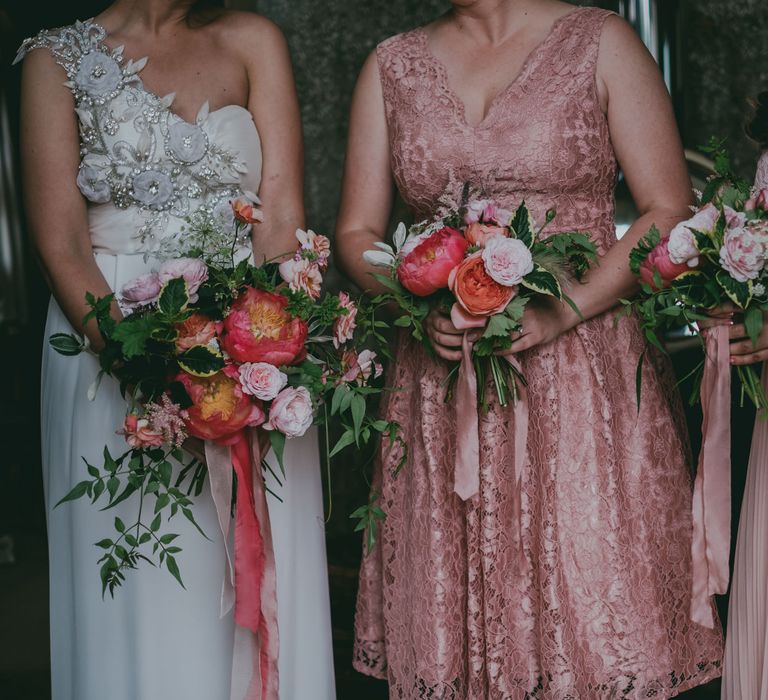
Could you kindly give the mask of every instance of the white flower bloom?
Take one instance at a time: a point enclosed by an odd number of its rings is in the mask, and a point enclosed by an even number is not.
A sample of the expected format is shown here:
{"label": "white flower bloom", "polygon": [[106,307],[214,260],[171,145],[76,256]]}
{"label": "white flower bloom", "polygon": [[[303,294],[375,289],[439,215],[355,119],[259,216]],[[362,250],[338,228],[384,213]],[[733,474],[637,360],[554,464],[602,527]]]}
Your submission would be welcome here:
{"label": "white flower bloom", "polygon": [[78,174],[76,182],[81,192],[89,201],[100,204],[110,201],[111,197],[111,190],[106,178],[106,173],[88,165],[81,165]]}
{"label": "white flower bloom", "polygon": [[396,262],[396,259],[393,253],[382,251],[384,250],[368,250],[363,253],[363,259],[370,265],[378,267],[390,268],[394,266]]}
{"label": "white flower bloom", "polygon": [[140,173],[133,178],[133,196],[136,201],[148,207],[153,208],[160,209],[169,201],[173,194],[174,190],[173,184],[169,176],[164,172],[160,170],[149,170]]}
{"label": "white flower bloom", "polygon": [[170,126],[168,132],[168,146],[175,158],[185,163],[194,163],[198,161],[205,155],[208,143],[206,135],[200,127],[183,121],[178,121]]}
{"label": "white flower bloom", "polygon": [[690,267],[696,267],[699,262],[699,252],[696,246],[695,236],[690,228],[697,228],[691,225],[691,222],[682,222],[675,227],[670,233],[668,245],[668,251],[671,262],[678,264],[686,263]]}
{"label": "white flower bloom", "polygon": [[75,85],[93,98],[103,97],[113,92],[119,87],[123,77],[122,71],[117,61],[105,52],[97,50],[92,50],[81,58],[77,72],[74,78]]}

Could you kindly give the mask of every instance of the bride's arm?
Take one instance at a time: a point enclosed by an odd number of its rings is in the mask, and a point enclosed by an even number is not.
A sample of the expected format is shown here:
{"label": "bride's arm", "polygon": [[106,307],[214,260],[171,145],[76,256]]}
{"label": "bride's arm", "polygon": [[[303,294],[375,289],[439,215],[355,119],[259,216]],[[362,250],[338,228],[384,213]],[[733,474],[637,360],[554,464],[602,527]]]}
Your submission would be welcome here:
{"label": "bride's arm", "polygon": [[[86,203],[76,184],[80,155],[80,143],[72,93],[62,84],[67,77],[45,48],[30,53],[24,60],[22,79],[21,112],[21,151],[25,204],[30,232],[50,288],[71,325],[79,332],[85,331],[92,345],[97,348],[102,344],[102,339],[93,321],[84,330],[82,321],[89,309],[85,301],[86,291],[100,297],[112,292],[95,262],[90,239]],[[119,312],[115,306],[113,313],[119,318]]]}
{"label": "bride's arm", "polygon": [[238,32],[246,66],[249,85],[248,108],[252,115],[261,139],[263,159],[262,176],[259,196],[262,201],[263,222],[253,227],[252,239],[256,262],[294,251],[297,245],[295,234],[297,228],[305,228],[303,181],[303,141],[299,106],[287,43],[280,29],[267,19],[251,13],[236,13],[235,17],[239,27]]}
{"label": "bride's arm", "polygon": [[[629,268],[629,252],[654,224],[664,236],[680,221],[688,217],[693,200],[691,186],[671,102],[657,65],[631,27],[618,18],[608,18],[602,35],[597,70],[598,89],[608,120],[612,144],[640,215],[626,234],[607,253],[586,277],[584,284],[574,286],[569,293],[585,318],[590,318],[616,306],[620,298],[630,297],[637,291],[637,282]],[[543,308],[532,305],[523,320],[524,335],[515,341],[511,351],[516,352],[547,342],[580,322],[579,318],[567,305],[554,304]]]}

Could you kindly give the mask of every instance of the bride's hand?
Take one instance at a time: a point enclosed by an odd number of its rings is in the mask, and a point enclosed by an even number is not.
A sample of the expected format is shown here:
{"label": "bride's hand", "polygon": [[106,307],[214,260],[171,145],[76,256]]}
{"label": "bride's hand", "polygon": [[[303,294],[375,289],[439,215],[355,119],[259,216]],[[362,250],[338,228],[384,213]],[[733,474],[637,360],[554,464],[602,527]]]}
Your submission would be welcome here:
{"label": "bride's hand", "polygon": [[438,356],[446,361],[460,361],[462,357],[461,349],[464,332],[455,327],[449,316],[433,309],[426,318],[426,330]]}
{"label": "bride's hand", "polygon": [[529,302],[525,309],[521,323],[522,330],[512,334],[513,342],[509,349],[496,353],[503,356],[512,355],[539,346],[548,344],[571,327],[566,318],[565,304],[554,299],[546,299],[539,301]]}

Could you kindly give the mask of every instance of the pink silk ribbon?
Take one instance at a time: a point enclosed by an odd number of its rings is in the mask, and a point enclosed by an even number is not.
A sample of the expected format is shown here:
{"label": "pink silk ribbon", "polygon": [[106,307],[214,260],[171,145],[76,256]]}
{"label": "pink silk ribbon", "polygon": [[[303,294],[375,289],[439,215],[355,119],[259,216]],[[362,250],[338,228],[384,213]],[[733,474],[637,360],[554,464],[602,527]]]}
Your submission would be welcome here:
{"label": "pink silk ribbon", "polygon": [[[231,694],[231,700],[279,700],[279,684],[277,662],[279,641],[278,637],[275,563],[264,483],[260,473],[261,459],[257,438],[242,430],[226,447],[206,442],[206,458],[213,497],[226,547],[228,538],[231,502],[232,470],[237,476],[237,491],[234,542],[234,566],[228,548],[227,555],[229,566],[222,593],[222,615],[234,605],[234,617],[236,625]],[[231,581],[234,568],[234,588]]]}
{"label": "pink silk ribbon", "polygon": [[[480,472],[479,426],[477,392],[477,378],[472,357],[473,343],[469,336],[472,328],[476,329],[478,324],[465,323],[460,314],[451,314],[454,325],[460,330],[465,330],[462,343],[462,359],[460,364],[454,397],[456,408],[457,437],[456,458],[454,469],[454,492],[465,501],[471,499],[479,492]],[[515,443],[514,486],[518,525],[522,534],[521,492],[523,471],[527,458],[527,443],[528,421],[527,393],[524,387],[520,386],[520,393],[514,404]],[[504,358],[522,375],[519,363],[513,355]],[[522,553],[522,537],[518,537],[520,544]]]}
{"label": "pink silk ribbon", "polygon": [[702,444],[693,495],[692,577],[691,620],[708,628],[715,627],[711,595],[727,593],[729,578],[731,498],[730,465],[730,406],[731,384],[729,336],[729,326],[716,326],[707,330],[705,337],[705,364],[701,387],[701,397],[703,413]]}

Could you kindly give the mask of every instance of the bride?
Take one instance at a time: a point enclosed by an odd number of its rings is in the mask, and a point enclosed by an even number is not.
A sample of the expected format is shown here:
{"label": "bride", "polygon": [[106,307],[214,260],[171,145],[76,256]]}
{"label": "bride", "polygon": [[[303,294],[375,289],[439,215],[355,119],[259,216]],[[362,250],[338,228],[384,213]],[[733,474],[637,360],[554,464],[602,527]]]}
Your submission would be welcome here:
{"label": "bride", "polygon": [[[302,145],[299,112],[286,42],[274,24],[255,14],[229,12],[193,0],[117,0],[95,19],[39,34],[23,43],[22,146],[26,203],[30,230],[52,292],[46,333],[82,331],[95,349],[103,342],[93,324],[83,327],[86,291],[102,297],[153,265],[152,253],[182,235],[186,216],[210,210],[247,190],[260,193],[265,221],[252,229],[252,246],[257,260],[293,249],[295,229],[304,225]],[[221,594],[226,555],[210,493],[204,492],[195,504],[198,522],[212,541],[201,538],[187,522],[174,521],[185,547],[179,556],[186,591],[165,572],[146,567],[130,574],[114,598],[102,598],[93,541],[110,531],[119,508],[102,513],[81,500],[56,509],[52,506],[86,475],[83,459],[98,460],[105,442],[111,450],[121,450],[122,438],[114,434],[126,411],[116,383],[105,382],[92,402],[86,392],[98,373],[98,361],[90,354],[65,359],[46,348],[43,361],[42,439],[50,550],[52,700],[224,700],[244,697],[237,674],[232,677],[234,624],[231,613],[221,617]],[[322,513],[322,500],[316,433],[287,444],[285,484],[267,483],[283,500],[269,499],[277,571],[280,699],[335,698]]]}

